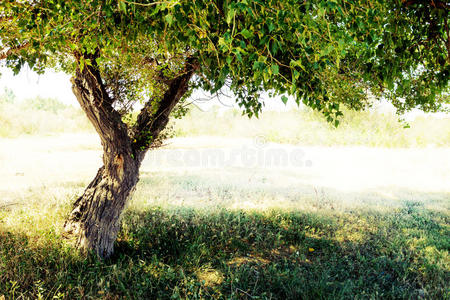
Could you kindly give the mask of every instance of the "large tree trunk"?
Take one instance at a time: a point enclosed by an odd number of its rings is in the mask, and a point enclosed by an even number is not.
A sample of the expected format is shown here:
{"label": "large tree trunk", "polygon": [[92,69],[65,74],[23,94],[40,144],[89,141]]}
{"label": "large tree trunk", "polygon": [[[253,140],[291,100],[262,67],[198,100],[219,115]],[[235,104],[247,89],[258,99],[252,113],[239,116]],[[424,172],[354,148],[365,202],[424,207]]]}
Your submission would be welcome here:
{"label": "large tree trunk", "polygon": [[73,205],[73,209],[65,225],[65,230],[76,236],[77,240],[77,246],[83,249],[93,250],[99,257],[104,258],[110,256],[113,252],[113,244],[116,239],[119,228],[120,215],[127,202],[128,197],[135,187],[138,180],[139,173],[136,163],[129,158],[125,160],[121,154],[105,154],[104,159],[106,162],[106,166],[101,167],[94,179],[85,190],[82,196],[77,199]]}
{"label": "large tree trunk", "polygon": [[72,80],[74,94],[91,122],[100,136],[103,148],[103,165],[82,195],[75,202],[72,210],[64,225],[65,233],[76,238],[76,245],[81,249],[95,252],[101,258],[108,258],[113,252],[113,246],[117,236],[120,225],[120,216],[127,202],[139,179],[139,168],[147,150],[151,145],[148,136],[154,141],[167,124],[170,113],[176,104],[187,91],[189,81],[195,69],[189,65],[187,71],[168,82],[168,88],[162,100],[158,104],[158,109],[152,114],[152,101],[148,102],[139,114],[137,124],[132,132],[121,120],[121,116],[112,106],[114,100],[109,97],[101,80],[100,74],[95,66],[85,66],[83,70],[77,70],[76,75]]}

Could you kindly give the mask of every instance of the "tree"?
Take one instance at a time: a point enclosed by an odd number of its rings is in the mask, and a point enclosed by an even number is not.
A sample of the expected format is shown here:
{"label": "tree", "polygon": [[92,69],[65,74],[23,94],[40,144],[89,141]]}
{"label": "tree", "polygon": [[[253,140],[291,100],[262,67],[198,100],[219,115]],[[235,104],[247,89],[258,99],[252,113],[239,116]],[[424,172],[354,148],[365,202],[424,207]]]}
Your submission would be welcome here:
{"label": "tree", "polygon": [[[225,86],[232,91],[245,114],[258,116],[263,104],[258,96],[263,90],[282,97],[284,103],[289,95],[324,114],[328,121],[338,124],[342,106],[359,111],[367,107],[369,94],[389,99],[401,113],[416,107],[426,111],[442,111],[449,102],[450,42],[448,21],[449,5],[443,1],[322,0],[312,1],[288,0],[169,0],[158,1],[142,0],[41,0],[3,0],[0,10],[0,59],[17,73],[25,65],[40,73],[51,67],[72,74],[73,91],[84,111],[100,136],[103,149],[103,165],[85,191],[76,201],[65,225],[66,232],[76,237],[78,246],[83,249],[92,250],[101,258],[110,257],[119,227],[120,215],[139,178],[139,167],[148,149],[158,144],[171,115],[194,89],[199,88],[215,93]],[[135,102],[141,102],[143,107],[135,120],[130,114]]]}

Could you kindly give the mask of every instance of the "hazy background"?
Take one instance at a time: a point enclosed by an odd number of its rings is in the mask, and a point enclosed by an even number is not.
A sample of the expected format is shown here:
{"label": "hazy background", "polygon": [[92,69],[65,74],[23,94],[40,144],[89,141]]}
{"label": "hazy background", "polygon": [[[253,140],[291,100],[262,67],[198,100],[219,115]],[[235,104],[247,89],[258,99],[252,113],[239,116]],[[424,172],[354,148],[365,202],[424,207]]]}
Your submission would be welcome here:
{"label": "hazy background", "polygon": [[[175,194],[163,201],[189,201],[191,206],[205,201],[205,190],[221,192],[229,189],[227,201],[220,200],[221,205],[239,207],[243,201],[252,207],[281,206],[303,206],[302,202],[293,199],[313,199],[326,198],[358,206],[371,200],[393,205],[406,199],[430,199],[449,204],[450,184],[450,117],[444,114],[428,114],[413,112],[406,116],[410,128],[405,128],[406,123],[399,121],[389,104],[376,102],[371,110],[364,112],[347,111],[339,127],[335,128],[326,122],[320,114],[305,107],[297,107],[291,100],[287,107],[278,100],[265,96],[266,109],[259,119],[243,116],[229,97],[204,101],[205,95],[197,91],[191,100],[198,99],[184,118],[172,121],[168,127],[169,139],[164,147],[150,152],[142,167],[142,186],[137,192],[149,202],[156,201],[145,196],[146,178],[152,182],[151,189],[161,189],[160,193],[166,195],[166,188]],[[101,148],[98,137],[71,93],[69,76],[59,73],[49,73],[41,76],[26,70],[14,77],[10,71],[2,69],[0,89],[0,172],[1,176],[0,189],[5,196],[3,201],[18,202],[32,187],[52,189],[66,185],[75,195],[87,184],[101,163]],[[244,200],[243,194],[256,192],[260,195]],[[212,204],[215,198],[207,197]]]}

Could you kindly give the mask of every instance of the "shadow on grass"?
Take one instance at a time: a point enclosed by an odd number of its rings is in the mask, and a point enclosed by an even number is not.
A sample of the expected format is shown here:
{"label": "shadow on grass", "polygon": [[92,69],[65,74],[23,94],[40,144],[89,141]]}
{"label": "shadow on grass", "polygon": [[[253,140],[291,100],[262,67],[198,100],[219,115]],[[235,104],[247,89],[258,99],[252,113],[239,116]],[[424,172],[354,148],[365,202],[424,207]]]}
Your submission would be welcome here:
{"label": "shadow on grass", "polygon": [[251,212],[220,210],[211,211],[183,208],[166,209],[152,208],[145,211],[128,210],[125,214],[113,257],[103,263],[92,256],[86,258],[77,254],[57,234],[45,232],[38,236],[0,231],[0,298],[3,293],[8,298],[26,297],[61,298],[95,298],[110,299],[127,298],[158,299],[179,298],[289,299],[368,298],[444,298],[449,294],[445,284],[449,277],[448,266],[448,216],[434,214],[422,208],[420,203],[406,202],[403,207],[390,213],[364,212],[317,214],[313,213],[273,211],[267,212]]}

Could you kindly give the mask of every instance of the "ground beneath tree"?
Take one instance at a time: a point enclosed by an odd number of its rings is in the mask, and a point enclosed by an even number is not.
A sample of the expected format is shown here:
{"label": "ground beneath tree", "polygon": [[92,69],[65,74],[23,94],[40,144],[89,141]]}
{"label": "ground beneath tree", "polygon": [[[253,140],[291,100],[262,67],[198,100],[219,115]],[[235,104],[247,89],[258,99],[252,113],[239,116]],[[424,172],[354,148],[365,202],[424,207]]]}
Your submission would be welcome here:
{"label": "ground beneath tree", "polygon": [[[394,149],[355,147],[306,147],[299,145],[291,145],[267,143],[263,135],[250,139],[212,137],[176,138],[168,141],[166,146],[149,153],[141,169],[141,179],[135,197],[142,198],[147,202],[158,201],[176,205],[200,206],[221,204],[226,207],[239,208],[261,208],[281,206],[301,209],[304,203],[312,199],[322,205],[359,206],[368,204],[372,205],[395,206],[398,201],[423,201],[435,208],[448,209],[450,196],[450,148]],[[39,137],[28,137],[0,140],[0,205],[13,205],[19,203],[36,188],[61,189],[72,189],[79,194],[92,178],[101,164],[101,152],[99,140],[95,135],[83,134],[71,134],[61,136]],[[157,197],[150,198],[157,189]]]}
{"label": "ground beneath tree", "polygon": [[230,299],[300,299],[334,298],[443,299],[448,293],[448,250],[450,195],[449,149],[415,149],[331,148],[268,144],[262,135],[253,139],[191,138],[173,140],[164,148],[152,152],[143,163],[141,179],[129,207],[125,210],[113,258],[101,262],[93,257],[87,259],[72,249],[61,234],[71,204],[91,180],[101,163],[101,151],[96,135],[66,135],[40,138],[32,137],[0,141],[0,298],[31,298],[41,294],[42,298],[145,299],[193,298]]}

